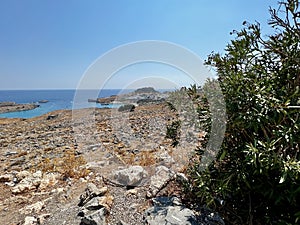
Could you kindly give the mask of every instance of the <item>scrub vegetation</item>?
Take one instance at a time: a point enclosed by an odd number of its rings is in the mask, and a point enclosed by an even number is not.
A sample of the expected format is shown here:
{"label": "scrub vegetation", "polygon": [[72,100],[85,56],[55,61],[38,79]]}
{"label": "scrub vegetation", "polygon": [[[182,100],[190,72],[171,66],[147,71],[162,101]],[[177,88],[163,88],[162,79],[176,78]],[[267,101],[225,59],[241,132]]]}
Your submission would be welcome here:
{"label": "scrub vegetation", "polygon": [[[222,90],[226,104],[227,121],[225,137],[217,158],[204,171],[200,171],[201,157],[204,151],[197,151],[188,169],[189,173],[189,184],[187,184],[187,195],[192,202],[199,204],[205,204],[219,212],[225,220],[226,224],[300,224],[300,154],[299,150],[300,138],[300,120],[299,116],[300,94],[300,21],[299,0],[286,0],[278,4],[278,9],[269,9],[270,17],[269,24],[273,30],[273,34],[266,36],[261,33],[260,23],[250,24],[244,21],[242,30],[232,32],[234,38],[226,47],[224,54],[213,53],[207,57],[206,64],[216,69],[218,77],[217,79]],[[176,132],[170,129],[170,136],[175,137]],[[190,93],[196,90],[190,87]],[[208,104],[205,110],[209,112]]]}

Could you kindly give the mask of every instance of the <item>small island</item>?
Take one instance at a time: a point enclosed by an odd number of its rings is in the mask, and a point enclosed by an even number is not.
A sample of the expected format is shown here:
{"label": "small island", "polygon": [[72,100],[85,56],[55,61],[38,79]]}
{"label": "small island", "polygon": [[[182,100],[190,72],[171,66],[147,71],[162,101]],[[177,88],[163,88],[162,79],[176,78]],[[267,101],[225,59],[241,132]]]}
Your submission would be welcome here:
{"label": "small island", "polygon": [[46,100],[39,100],[38,103],[48,103],[50,101]]}
{"label": "small island", "polygon": [[30,103],[22,104],[18,104],[14,102],[0,102],[0,113],[7,113],[12,112],[25,111],[34,109],[38,107],[40,106],[38,104]]}

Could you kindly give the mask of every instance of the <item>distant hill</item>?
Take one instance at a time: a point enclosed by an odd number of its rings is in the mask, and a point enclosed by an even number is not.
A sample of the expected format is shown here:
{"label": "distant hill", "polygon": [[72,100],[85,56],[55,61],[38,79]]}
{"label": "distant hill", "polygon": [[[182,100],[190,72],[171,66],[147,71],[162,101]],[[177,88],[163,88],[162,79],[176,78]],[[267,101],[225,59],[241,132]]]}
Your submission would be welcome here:
{"label": "distant hill", "polygon": [[160,102],[164,101],[164,99],[169,95],[166,93],[161,93],[157,91],[152,87],[144,87],[142,88],[137,89],[134,91],[126,94],[122,94],[117,96],[115,95],[108,97],[93,99],[88,99],[88,102],[94,102],[104,104],[110,104],[114,102],[115,101],[125,103],[137,103],[138,100],[140,104],[147,104]]}
{"label": "distant hill", "polygon": [[143,93],[158,93],[158,91],[157,91],[152,87],[144,87],[142,88],[136,89],[135,92],[136,94]]}

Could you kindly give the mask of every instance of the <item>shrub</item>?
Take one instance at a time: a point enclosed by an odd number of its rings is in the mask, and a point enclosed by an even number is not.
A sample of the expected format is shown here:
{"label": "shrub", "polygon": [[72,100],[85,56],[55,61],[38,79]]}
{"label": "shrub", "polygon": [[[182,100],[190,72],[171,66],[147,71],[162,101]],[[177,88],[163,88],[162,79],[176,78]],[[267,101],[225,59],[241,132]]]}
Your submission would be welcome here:
{"label": "shrub", "polygon": [[178,145],[179,144],[180,132],[180,128],[181,124],[179,120],[175,120],[177,121],[173,121],[170,125],[167,125],[166,138],[168,138],[172,140],[172,146],[174,147]]}
{"label": "shrub", "polygon": [[[169,93],[169,95],[165,103],[169,109],[175,113],[176,117],[168,122],[167,127],[166,134],[166,138],[172,139],[172,146],[174,147],[178,145],[181,138],[186,141],[190,143],[197,143],[199,140],[192,140],[198,138],[194,136],[198,131],[202,131],[207,124],[203,123],[206,119],[210,119],[208,115],[203,111],[203,107],[207,105],[207,102],[203,101],[204,97],[202,90],[197,88],[196,85],[191,85],[191,88],[183,88]],[[193,132],[185,132],[188,130]]]}
{"label": "shrub", "polygon": [[135,108],[136,107],[132,104],[125,104],[127,105],[123,105],[118,108],[118,111],[121,112],[126,111],[133,112]]}
{"label": "shrub", "polygon": [[[198,168],[200,161],[195,159],[194,164],[190,167],[191,189],[194,193],[193,199],[217,208],[225,217],[227,224],[295,224],[300,222],[300,211],[299,207],[300,195],[300,156],[299,152],[300,134],[300,128],[299,109],[292,107],[300,104],[300,30],[298,0],[289,0],[279,3],[282,11],[270,9],[271,19],[269,23],[275,30],[274,34],[263,39],[259,23],[254,24],[242,23],[246,27],[239,31],[232,32],[237,37],[225,48],[225,54],[212,53],[205,62],[217,69],[218,77],[225,99],[228,119],[227,128],[224,141],[217,160],[212,163],[205,171],[200,172]],[[197,155],[201,161],[201,153]]]}

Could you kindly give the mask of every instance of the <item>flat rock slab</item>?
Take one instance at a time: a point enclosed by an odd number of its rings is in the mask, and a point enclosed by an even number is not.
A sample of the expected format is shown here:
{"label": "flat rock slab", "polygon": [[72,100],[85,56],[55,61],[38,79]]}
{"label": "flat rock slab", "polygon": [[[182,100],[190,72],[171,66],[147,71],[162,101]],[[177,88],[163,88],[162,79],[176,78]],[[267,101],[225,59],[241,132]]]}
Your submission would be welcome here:
{"label": "flat rock slab", "polygon": [[144,224],[147,225],[189,225],[226,225],[222,219],[217,213],[214,213],[207,209],[196,216],[194,211],[182,205],[181,201],[176,197],[158,197],[152,199],[154,206],[147,209],[144,214]]}
{"label": "flat rock slab", "polygon": [[154,206],[150,208],[145,211],[145,217],[144,224],[149,225],[156,225],[160,224],[165,225],[200,225],[197,221],[194,212],[190,209],[189,209],[182,205],[180,201],[175,197],[159,197],[153,199]]}

